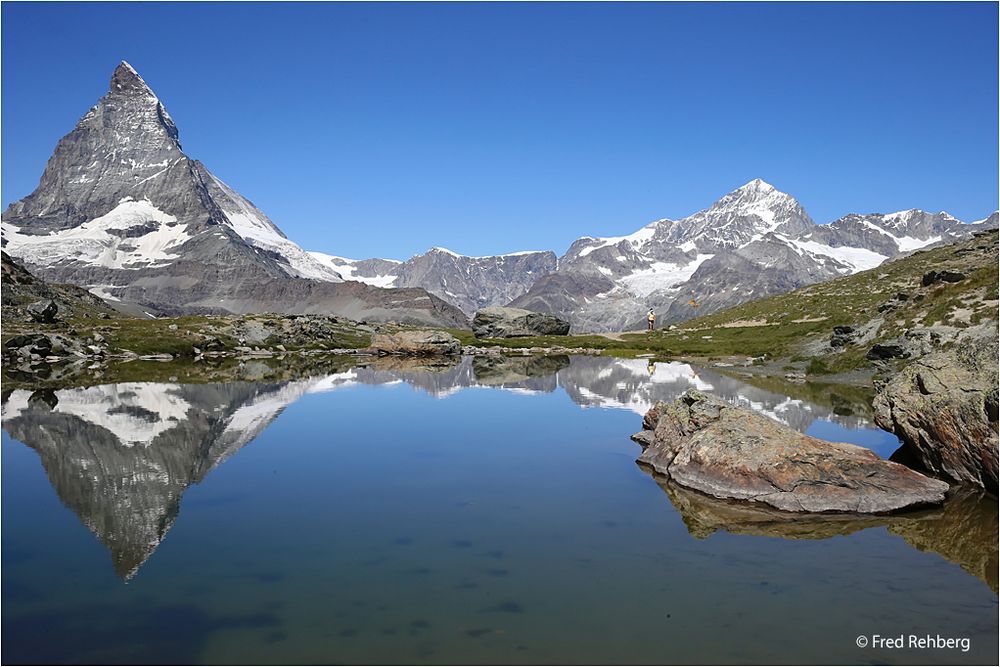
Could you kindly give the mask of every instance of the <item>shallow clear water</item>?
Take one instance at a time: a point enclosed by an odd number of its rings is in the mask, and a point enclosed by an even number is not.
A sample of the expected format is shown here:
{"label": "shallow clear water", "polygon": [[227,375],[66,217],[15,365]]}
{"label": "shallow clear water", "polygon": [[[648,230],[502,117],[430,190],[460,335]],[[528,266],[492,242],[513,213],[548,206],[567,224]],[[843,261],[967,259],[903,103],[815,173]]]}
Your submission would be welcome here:
{"label": "shallow clear water", "polygon": [[[596,358],[466,360],[451,368],[371,367],[291,382],[211,384],[133,383],[63,390],[5,392],[3,405],[2,530],[3,659],[5,663],[761,663],[995,663],[997,651],[997,513],[995,500],[961,494],[939,509],[890,518],[777,523],[667,484],[634,464],[639,448],[628,439],[651,404],[694,386],[755,408],[817,437],[856,442],[888,457],[899,443],[869,423],[855,389],[745,380],[682,364]],[[857,648],[856,638],[876,634],[970,638],[969,651]]]}

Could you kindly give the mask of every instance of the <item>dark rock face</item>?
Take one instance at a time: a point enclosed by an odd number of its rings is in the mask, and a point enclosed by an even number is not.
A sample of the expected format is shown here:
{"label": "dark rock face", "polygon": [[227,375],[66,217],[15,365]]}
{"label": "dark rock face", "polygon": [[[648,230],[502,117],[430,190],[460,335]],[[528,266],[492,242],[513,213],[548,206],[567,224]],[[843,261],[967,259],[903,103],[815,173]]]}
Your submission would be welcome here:
{"label": "dark rock face", "polygon": [[449,333],[438,331],[402,331],[394,333],[376,333],[373,337],[369,350],[381,356],[386,355],[430,356],[443,355],[460,355],[462,347],[460,341]]}
{"label": "dark rock face", "polygon": [[51,300],[35,302],[28,306],[26,310],[30,316],[35,322],[44,323],[50,323],[55,322],[58,309],[57,304]]}
{"label": "dark rock face", "polygon": [[422,289],[384,290],[362,284],[343,284],[341,276],[292,243],[259,209],[182,151],[177,128],[157,96],[128,64],[123,62],[115,69],[108,92],[57,145],[36,190],[3,212],[3,247],[42,279],[99,289],[109,297],[140,306],[148,312],[159,315],[268,312],[331,314],[375,321],[392,321],[449,326],[468,326],[463,312]]}
{"label": "dark rock face", "polygon": [[946,483],[925,477],[901,465],[883,460],[868,449],[843,443],[833,443],[806,436],[754,412],[736,407],[697,391],[688,391],[672,404],[658,404],[645,422],[657,424],[652,432],[646,431],[634,438],[645,449],[638,460],[682,486],[716,497],[755,502],[788,512],[844,512],[864,514],[890,512],[912,506],[941,503],[948,488]]}
{"label": "dark rock face", "polygon": [[844,325],[846,326],[837,326],[833,328],[833,333],[831,337],[830,344],[833,347],[843,347],[849,344],[854,340],[855,334],[855,327]]}
{"label": "dark rock face", "polygon": [[570,323],[553,315],[514,308],[490,307],[480,310],[475,315],[472,323],[474,335],[478,338],[500,338],[523,337],[546,335],[568,335],[570,327]]}
{"label": "dark rock face", "polygon": [[4,251],[0,255],[2,255],[2,283],[5,285],[29,285],[35,283],[35,278],[25,268],[15,261]]}
{"label": "dark rock face", "polygon": [[997,371],[998,347],[996,338],[967,342],[952,350],[930,354],[907,366],[880,388],[874,401],[875,419],[880,426],[895,433],[931,474],[984,488],[995,494],[998,488],[998,375]]}
{"label": "dark rock face", "polygon": [[910,346],[901,341],[885,341],[872,346],[865,357],[870,360],[883,360],[901,358],[905,358],[911,356],[911,351]]}
{"label": "dark rock face", "polygon": [[965,279],[965,274],[957,271],[946,270],[940,271],[932,271],[926,273],[922,278],[922,285],[926,287],[940,282],[955,283],[959,282]]}
{"label": "dark rock face", "polygon": [[[2,315],[4,319],[11,318],[11,321],[36,321],[52,323],[57,313],[62,319],[87,315],[109,316],[115,312],[104,300],[81,288],[70,285],[54,285],[38,279],[3,251],[2,256]],[[53,303],[56,310],[51,313],[51,320],[45,310],[49,303]],[[37,320],[38,315],[44,319]]]}

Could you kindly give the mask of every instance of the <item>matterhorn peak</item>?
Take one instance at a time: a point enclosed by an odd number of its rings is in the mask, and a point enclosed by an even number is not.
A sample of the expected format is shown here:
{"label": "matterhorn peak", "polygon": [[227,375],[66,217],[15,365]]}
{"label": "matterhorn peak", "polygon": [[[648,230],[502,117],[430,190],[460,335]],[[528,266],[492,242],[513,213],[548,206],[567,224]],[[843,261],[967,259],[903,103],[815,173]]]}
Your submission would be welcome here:
{"label": "matterhorn peak", "polygon": [[145,95],[156,99],[156,96],[135,69],[126,61],[123,59],[115,69],[112,76],[109,88],[109,93],[113,95],[119,94],[134,95],[136,94]]}

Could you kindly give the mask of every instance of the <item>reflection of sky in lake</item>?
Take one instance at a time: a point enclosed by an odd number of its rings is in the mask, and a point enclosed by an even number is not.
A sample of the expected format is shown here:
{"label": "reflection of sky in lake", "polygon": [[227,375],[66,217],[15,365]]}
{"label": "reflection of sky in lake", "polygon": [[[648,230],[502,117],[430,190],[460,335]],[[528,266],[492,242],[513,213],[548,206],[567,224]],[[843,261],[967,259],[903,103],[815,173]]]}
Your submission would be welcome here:
{"label": "reflection of sky in lake", "polygon": [[627,436],[638,429],[642,404],[671,397],[699,382],[728,397],[754,402],[802,429],[838,429],[839,439],[885,447],[861,415],[841,415],[802,396],[757,388],[706,369],[656,364],[652,381],[643,363],[587,358],[559,361],[463,362],[447,369],[363,367],[331,376],[287,382],[189,385],[140,383],[57,391],[53,397],[15,390],[4,404],[2,487],[4,658],[9,662],[407,663],[940,662],[940,653],[859,653],[853,638],[862,632],[928,631],[973,636],[973,652],[945,656],[958,663],[990,661],[996,654],[996,597],[971,564],[936,547],[937,515],[913,525],[922,542],[879,525],[821,540],[788,540],[719,530],[699,540],[657,484],[633,462],[639,449]]}
{"label": "reflection of sky in lake", "polygon": [[900,445],[898,438],[892,434],[878,429],[851,429],[824,419],[820,419],[813,422],[804,433],[825,440],[837,442],[849,442],[872,449],[875,453],[884,458],[889,458]]}

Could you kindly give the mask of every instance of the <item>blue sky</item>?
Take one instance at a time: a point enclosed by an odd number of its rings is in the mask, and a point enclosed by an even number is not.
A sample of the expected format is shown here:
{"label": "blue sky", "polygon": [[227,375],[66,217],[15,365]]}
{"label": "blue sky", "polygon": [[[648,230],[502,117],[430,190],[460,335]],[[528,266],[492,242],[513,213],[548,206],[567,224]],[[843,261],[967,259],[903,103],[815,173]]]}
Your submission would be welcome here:
{"label": "blue sky", "polygon": [[4,3],[2,7],[2,197],[4,206],[32,191],[56,142],[101,95],[118,60],[127,59],[154,89],[177,122],[184,150],[261,207],[292,238],[307,248],[353,257],[407,257],[437,244],[473,255],[550,248],[561,254],[579,235],[624,235],[657,218],[686,216],[758,176],[797,197],[818,223],[852,212],[886,212],[915,207],[948,211],[964,220],[980,219],[998,207],[998,11],[996,3],[526,4]]}

